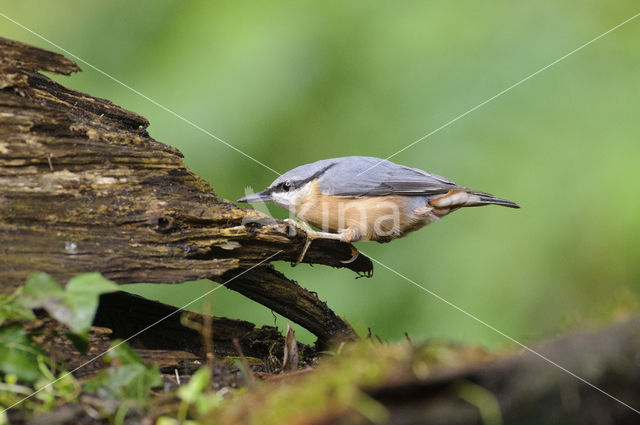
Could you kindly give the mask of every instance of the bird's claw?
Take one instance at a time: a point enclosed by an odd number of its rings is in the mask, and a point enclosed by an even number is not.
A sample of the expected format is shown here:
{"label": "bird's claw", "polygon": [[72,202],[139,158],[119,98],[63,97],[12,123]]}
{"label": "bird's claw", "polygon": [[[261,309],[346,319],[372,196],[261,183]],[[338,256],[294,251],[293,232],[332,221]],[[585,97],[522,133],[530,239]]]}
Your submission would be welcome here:
{"label": "bird's claw", "polygon": [[302,224],[292,219],[287,218],[284,221],[291,226],[295,227],[298,230],[302,230],[305,234],[306,239],[305,244],[299,256],[296,261],[291,263],[291,266],[294,267],[301,263],[311,243],[315,238],[312,234],[312,230],[306,224]]}
{"label": "bird's claw", "polygon": [[307,239],[303,248],[297,260],[296,261],[291,263],[291,266],[294,267],[301,263],[313,239],[307,234]]}
{"label": "bird's claw", "polygon": [[351,250],[351,254],[352,256],[350,259],[346,260],[340,260],[341,263],[345,264],[349,264],[353,262],[357,259],[360,254],[359,250],[352,245],[349,245]]}
{"label": "bird's claw", "polygon": [[[314,231],[306,222],[299,222],[292,219],[285,219],[284,221],[290,226],[291,226],[305,233],[306,240],[299,256],[296,261],[291,263],[292,267],[294,267],[301,263],[305,256],[312,241],[316,239],[320,239],[324,238],[336,240],[346,243],[350,243],[358,239],[352,233],[353,231],[342,234],[330,234]],[[349,264],[356,260],[360,254],[358,250],[352,245],[350,246],[352,256],[349,260],[339,261],[344,264]]]}

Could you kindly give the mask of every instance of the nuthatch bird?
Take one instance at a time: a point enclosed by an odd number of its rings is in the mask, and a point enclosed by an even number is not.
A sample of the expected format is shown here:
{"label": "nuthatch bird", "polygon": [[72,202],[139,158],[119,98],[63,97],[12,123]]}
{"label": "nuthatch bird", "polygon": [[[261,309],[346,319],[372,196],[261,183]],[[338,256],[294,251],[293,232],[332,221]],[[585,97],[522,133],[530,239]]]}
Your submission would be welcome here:
{"label": "nuthatch bird", "polygon": [[[237,202],[272,202],[288,210],[303,222],[299,223],[292,220],[287,220],[307,234],[307,241],[296,264],[302,260],[312,240],[322,238],[338,240],[343,242],[370,241],[387,242],[419,229],[462,207],[472,207],[494,204],[519,209],[519,204],[489,194],[468,189],[457,185],[449,179],[418,169],[393,163],[387,160],[371,157],[352,156],[323,160],[300,166],[281,175],[266,190],[240,198]],[[323,231],[312,230],[306,223],[313,225]],[[357,256],[356,250],[352,259],[346,262],[354,260]]]}

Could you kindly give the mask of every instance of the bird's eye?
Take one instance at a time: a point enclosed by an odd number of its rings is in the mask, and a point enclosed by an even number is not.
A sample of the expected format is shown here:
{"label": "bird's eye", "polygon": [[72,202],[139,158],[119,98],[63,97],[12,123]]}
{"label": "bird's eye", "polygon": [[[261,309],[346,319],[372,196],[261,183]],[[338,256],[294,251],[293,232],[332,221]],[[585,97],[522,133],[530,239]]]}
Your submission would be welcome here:
{"label": "bird's eye", "polygon": [[287,180],[288,181],[283,182],[282,185],[281,184],[283,190],[288,192],[291,188],[291,182]]}

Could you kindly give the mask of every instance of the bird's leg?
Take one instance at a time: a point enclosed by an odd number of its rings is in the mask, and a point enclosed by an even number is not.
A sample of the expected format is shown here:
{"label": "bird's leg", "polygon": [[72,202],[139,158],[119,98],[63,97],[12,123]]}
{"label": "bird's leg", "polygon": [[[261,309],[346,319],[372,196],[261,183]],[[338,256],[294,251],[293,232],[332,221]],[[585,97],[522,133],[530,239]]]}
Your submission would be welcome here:
{"label": "bird's leg", "polygon": [[[359,232],[353,227],[348,228],[339,233],[333,233],[317,231],[313,230],[306,222],[300,222],[290,219],[285,219],[284,221],[300,230],[304,232],[306,236],[306,242],[297,261],[292,264],[294,266],[298,265],[303,259],[312,241],[316,239],[329,239],[336,240],[347,243],[356,242],[360,237]],[[341,262],[346,264],[354,261],[358,257],[359,252],[355,247],[351,246],[352,258]]]}

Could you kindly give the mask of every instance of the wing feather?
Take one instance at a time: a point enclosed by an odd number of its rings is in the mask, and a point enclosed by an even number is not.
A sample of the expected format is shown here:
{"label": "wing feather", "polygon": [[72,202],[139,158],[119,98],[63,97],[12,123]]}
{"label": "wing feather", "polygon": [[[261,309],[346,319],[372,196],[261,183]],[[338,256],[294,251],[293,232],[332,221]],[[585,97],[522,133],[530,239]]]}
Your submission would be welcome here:
{"label": "wing feather", "polygon": [[320,188],[322,194],[347,197],[364,197],[397,195],[420,196],[439,195],[447,192],[452,189],[466,190],[465,188],[458,186],[452,181],[441,176],[418,169],[400,165],[382,159],[369,157],[353,157],[335,164],[321,177]]}

